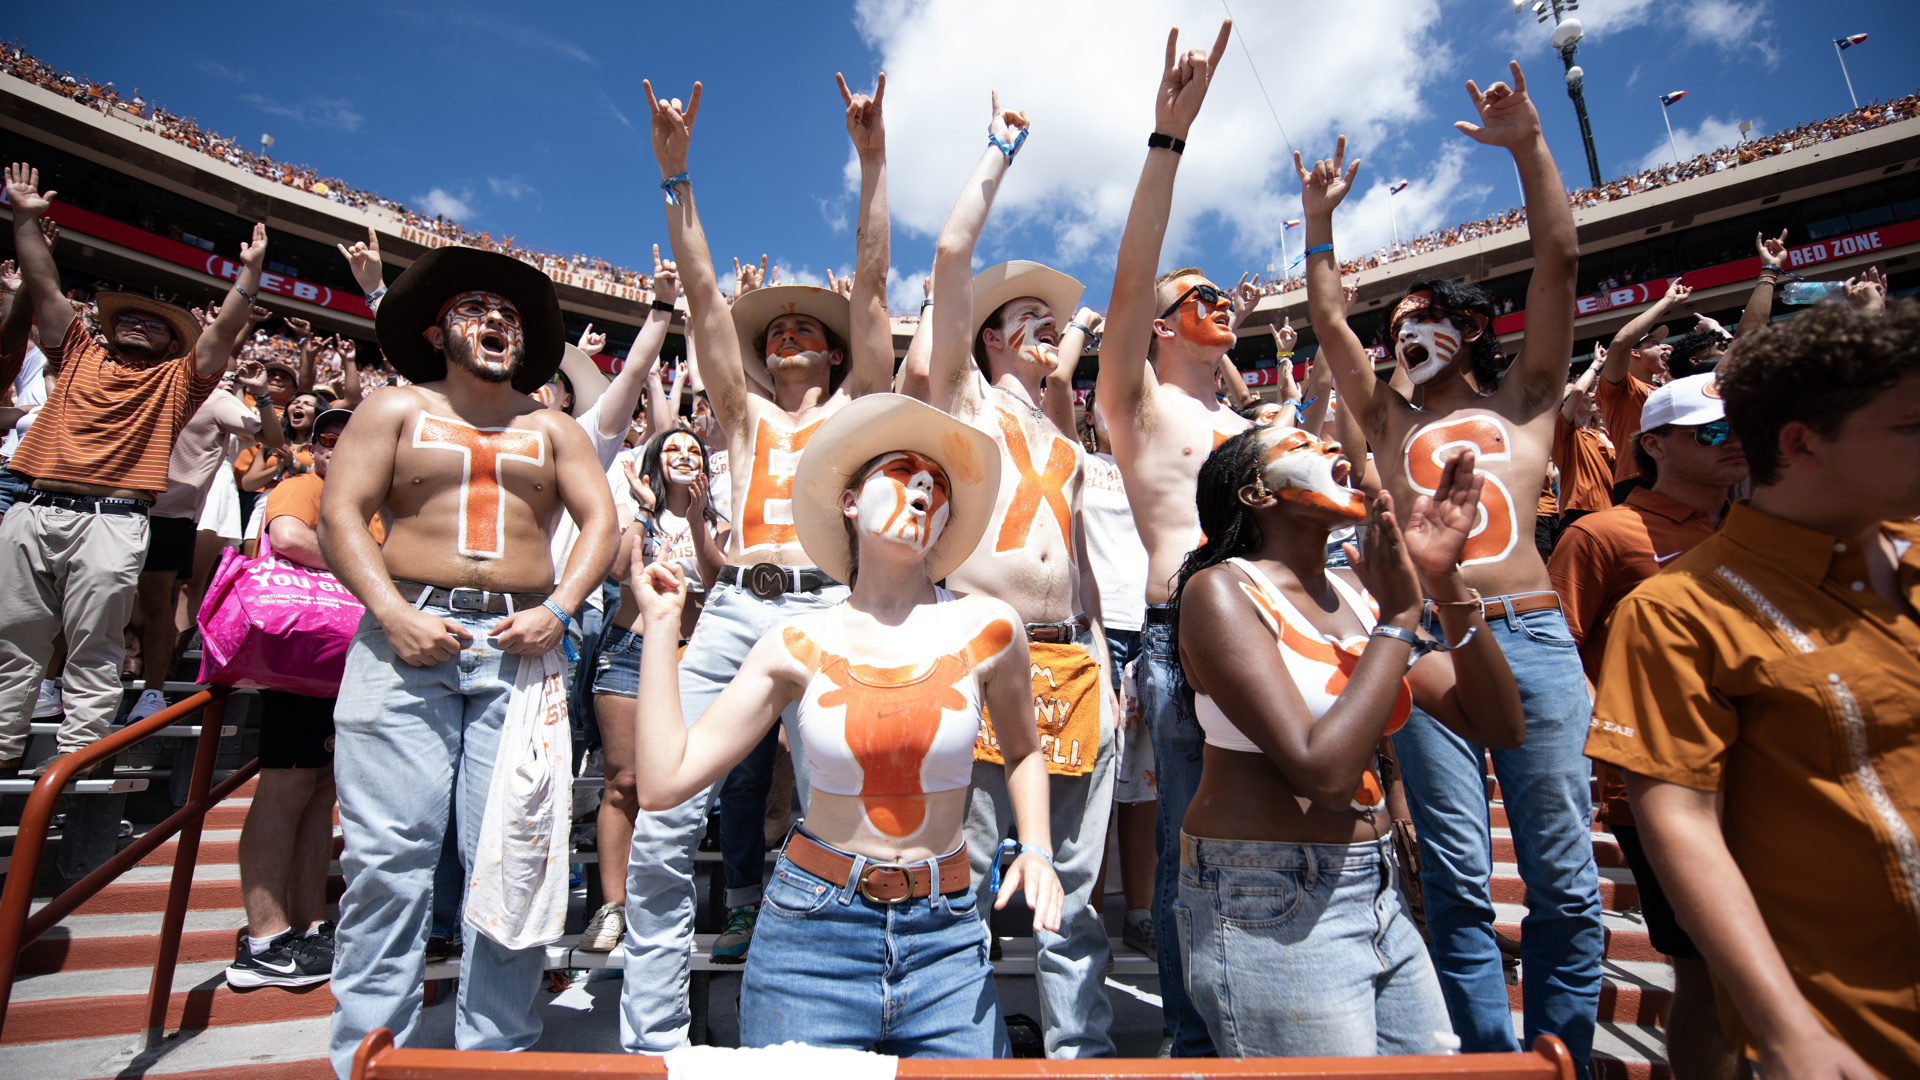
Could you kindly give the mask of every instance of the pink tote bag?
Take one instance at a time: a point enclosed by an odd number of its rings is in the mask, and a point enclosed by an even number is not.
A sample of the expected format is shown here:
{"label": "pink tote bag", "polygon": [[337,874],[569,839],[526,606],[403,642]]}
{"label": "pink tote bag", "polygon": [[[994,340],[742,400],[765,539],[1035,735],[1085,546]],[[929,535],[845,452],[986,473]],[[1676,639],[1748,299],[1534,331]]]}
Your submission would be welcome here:
{"label": "pink tote bag", "polygon": [[257,557],[247,558],[237,549],[227,549],[212,577],[197,620],[203,638],[200,683],[240,688],[271,689],[319,697],[337,697],[349,644],[366,609],[331,573],[305,567],[274,554],[263,528]]}

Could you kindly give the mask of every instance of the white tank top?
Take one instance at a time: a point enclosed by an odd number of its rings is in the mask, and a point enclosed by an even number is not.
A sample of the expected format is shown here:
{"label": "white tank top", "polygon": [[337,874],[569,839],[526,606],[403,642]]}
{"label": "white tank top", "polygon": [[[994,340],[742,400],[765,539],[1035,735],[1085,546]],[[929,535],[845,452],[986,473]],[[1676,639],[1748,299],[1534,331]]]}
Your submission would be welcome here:
{"label": "white tank top", "polygon": [[[1367,643],[1365,634],[1343,640],[1321,632],[1298,611],[1262,571],[1242,558],[1228,559],[1249,579],[1239,585],[1253,603],[1262,620],[1275,635],[1278,655],[1316,722],[1333,707]],[[1232,751],[1263,753],[1207,695],[1195,693],[1195,711],[1207,744]],[[1327,577],[1370,635],[1377,622],[1373,606],[1334,572]],[[1386,729],[1388,735],[1405,725],[1412,704],[1410,687],[1403,676]],[[1379,784],[1369,769],[1353,802],[1356,809],[1364,810],[1379,805]]]}

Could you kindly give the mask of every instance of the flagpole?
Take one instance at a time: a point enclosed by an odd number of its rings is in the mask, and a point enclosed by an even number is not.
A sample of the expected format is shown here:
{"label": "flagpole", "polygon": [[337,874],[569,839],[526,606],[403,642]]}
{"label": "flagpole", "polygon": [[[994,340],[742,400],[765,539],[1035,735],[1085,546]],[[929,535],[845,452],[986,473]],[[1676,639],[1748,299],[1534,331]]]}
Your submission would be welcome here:
{"label": "flagpole", "polygon": [[1286,234],[1288,230],[1283,218],[1283,224],[1280,238],[1282,253],[1280,280],[1285,281],[1290,272],[1290,263],[1287,257],[1287,251]]}
{"label": "flagpole", "polygon": [[1854,110],[1859,110],[1857,97],[1851,83],[1850,75],[1845,64],[1840,39],[1834,39],[1834,44],[1836,51],[1836,56],[1842,68]]}
{"label": "flagpole", "polygon": [[1668,105],[1663,99],[1662,104],[1663,119],[1665,123],[1676,168],[1680,165],[1680,159],[1672,131]]}
{"label": "flagpole", "polygon": [[1390,189],[1389,196],[1390,224],[1391,222],[1395,255],[1398,256],[1400,245],[1397,229],[1397,214],[1394,208],[1393,193]]}

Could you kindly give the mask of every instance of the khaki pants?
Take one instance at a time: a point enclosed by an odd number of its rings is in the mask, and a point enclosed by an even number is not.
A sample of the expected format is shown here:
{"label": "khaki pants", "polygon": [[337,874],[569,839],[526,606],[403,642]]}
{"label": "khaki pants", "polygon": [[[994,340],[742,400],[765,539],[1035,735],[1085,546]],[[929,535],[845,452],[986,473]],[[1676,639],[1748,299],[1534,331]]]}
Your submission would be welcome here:
{"label": "khaki pants", "polygon": [[105,735],[119,708],[122,692],[120,669],[125,657],[124,631],[135,599],[135,588],[146,550],[149,523],[146,515],[84,512],[20,502],[9,509],[0,523],[0,763],[22,756],[38,687],[58,635],[64,630],[69,650],[63,680],[65,714],[58,737],[60,752],[82,749]]}

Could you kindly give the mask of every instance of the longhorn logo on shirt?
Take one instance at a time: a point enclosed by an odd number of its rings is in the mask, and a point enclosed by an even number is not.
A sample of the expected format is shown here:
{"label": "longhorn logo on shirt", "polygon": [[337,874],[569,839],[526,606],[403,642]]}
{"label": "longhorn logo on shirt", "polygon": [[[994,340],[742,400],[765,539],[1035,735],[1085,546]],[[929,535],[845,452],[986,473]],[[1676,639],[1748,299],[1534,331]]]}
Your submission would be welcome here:
{"label": "longhorn logo on shirt", "polygon": [[[1405,461],[1409,483],[1419,493],[1433,495],[1448,457],[1461,447],[1475,449],[1480,461],[1512,461],[1511,442],[1506,426],[1496,417],[1479,414],[1439,421],[1416,430],[1407,440]],[[1485,478],[1478,515],[1461,554],[1460,566],[1498,562],[1512,553],[1518,538],[1513,500],[1506,484],[1495,474],[1481,473]]]}
{"label": "longhorn logo on shirt", "polygon": [[503,485],[504,466],[511,460],[539,466],[545,465],[544,438],[539,431],[508,428],[477,428],[462,421],[420,412],[410,443],[416,449],[457,451],[463,456],[457,548],[461,555],[495,560],[504,556],[503,522],[507,492]]}

